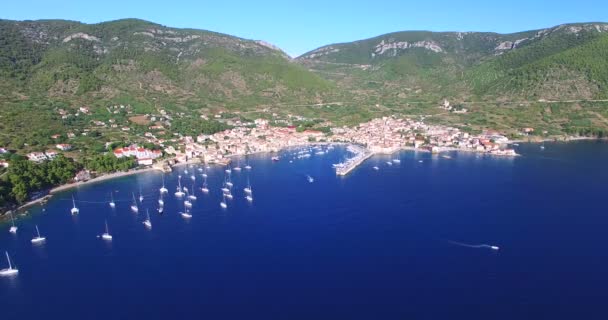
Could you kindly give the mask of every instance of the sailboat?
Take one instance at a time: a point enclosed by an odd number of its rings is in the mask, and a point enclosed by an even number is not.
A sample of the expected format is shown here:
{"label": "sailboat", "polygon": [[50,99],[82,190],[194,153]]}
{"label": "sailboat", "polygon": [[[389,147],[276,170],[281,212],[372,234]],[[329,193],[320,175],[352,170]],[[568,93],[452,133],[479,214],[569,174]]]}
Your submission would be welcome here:
{"label": "sailboat", "polygon": [[75,201],[73,196],[72,195],[73,204],[73,208],[71,208],[71,211],[70,209],[72,215],[78,214],[79,213],[79,209],[75,206]]}
{"label": "sailboat", "polygon": [[231,174],[231,169],[226,169],[225,172],[229,174],[230,172]]}
{"label": "sailboat", "polygon": [[220,189],[224,192],[222,193],[226,193],[230,192],[230,190],[227,186],[226,181],[225,181],[222,188]]}
{"label": "sailboat", "polygon": [[196,177],[193,173],[190,177],[192,181],[195,181],[196,179]]}
{"label": "sailboat", "polygon": [[237,166],[236,166],[232,169],[236,171],[241,171],[240,162],[240,160],[237,160]]}
{"label": "sailboat", "polygon": [[245,188],[246,195],[245,197],[247,201],[251,202],[253,201],[252,192],[251,186],[247,186],[249,187]]}
{"label": "sailboat", "polygon": [[192,207],[192,203],[188,200],[190,199],[189,193],[190,192],[186,191],[186,199],[184,201],[184,205],[186,208],[190,208]]}
{"label": "sailboat", "polygon": [[248,177],[247,181],[247,185],[244,189],[244,192],[250,194],[252,192],[250,182]]}
{"label": "sailboat", "polygon": [[226,209],[227,207],[226,199],[226,195],[224,194],[223,193],[223,198],[221,202],[220,203],[221,208]]}
{"label": "sailboat", "polygon": [[307,179],[309,183],[310,183],[314,182],[314,178],[309,175],[307,175]]}
{"label": "sailboat", "polygon": [[182,197],[184,196],[184,192],[182,191],[181,182],[181,176],[178,177],[178,182],[177,191],[175,192],[175,196],[178,197]]}
{"label": "sailboat", "polygon": [[0,276],[10,276],[15,275],[18,273],[18,269],[12,267],[11,261],[7,251],[5,251],[9,267],[5,269],[1,269],[0,272]]}
{"label": "sailboat", "polygon": [[37,225],[36,224],[37,237],[33,237],[35,238],[31,239],[31,242],[35,244],[37,243],[41,243],[45,241],[46,239],[45,237],[41,237],[40,234],[39,230]]}
{"label": "sailboat", "polygon": [[202,167],[198,167],[197,169],[199,172],[203,172],[203,168]]}
{"label": "sailboat", "polygon": [[107,219],[105,222],[105,233],[102,234],[102,239],[110,241],[112,240],[112,236],[109,234],[109,230],[107,222]]}
{"label": "sailboat", "polygon": [[134,193],[133,194],[133,202],[130,208],[131,208],[131,209],[134,213],[138,213],[138,208]]}
{"label": "sailboat", "polygon": [[227,175],[226,185],[228,188],[232,188],[233,186],[233,184],[230,179],[230,174]]}
{"label": "sailboat", "polygon": [[375,170],[379,170],[379,167],[378,166],[374,166],[373,169]]}
{"label": "sailboat", "polygon": [[139,189],[139,199],[140,203],[143,202],[144,198],[141,191],[141,186]]}
{"label": "sailboat", "polygon": [[165,187],[164,176],[163,174],[162,178],[163,182],[162,186],[159,190],[161,194],[168,193],[168,189]]}
{"label": "sailboat", "polygon": [[540,147],[541,150],[544,150],[545,148],[544,141],[543,141]]}
{"label": "sailboat", "polygon": [[186,208],[185,212],[181,212],[180,214],[183,218],[188,219],[192,218],[192,216],[190,212],[189,212],[187,208]]}
{"label": "sailboat", "polygon": [[210,191],[209,190],[207,186],[206,178],[205,176],[203,183],[203,187],[202,185],[201,191],[206,194]]}
{"label": "sailboat", "polygon": [[161,198],[159,198],[158,201],[158,203],[161,207],[164,206],[164,200]]}
{"label": "sailboat", "polygon": [[10,233],[16,234],[18,228],[15,226],[14,219],[12,213],[13,212],[8,213],[10,214],[10,218],[11,218],[12,225],[9,230]]}
{"label": "sailboat", "polygon": [[109,205],[111,208],[115,208],[115,204],[116,205],[113,198],[113,193],[111,193],[111,202],[110,200]]}
{"label": "sailboat", "polygon": [[188,197],[190,200],[197,200],[197,198],[195,194],[194,193],[196,189],[195,190],[194,185],[192,185],[192,194],[189,194]]}
{"label": "sailboat", "polygon": [[204,178],[207,178],[208,177],[206,169],[201,171],[203,171],[204,172],[200,175]]}
{"label": "sailboat", "polygon": [[233,198],[233,195],[231,193],[227,193],[226,195],[225,193],[225,197],[230,200],[234,199]]}
{"label": "sailboat", "polygon": [[146,220],[143,221],[143,223],[147,228],[151,228],[152,226],[149,213],[147,209],[146,212],[146,216],[147,214]]}

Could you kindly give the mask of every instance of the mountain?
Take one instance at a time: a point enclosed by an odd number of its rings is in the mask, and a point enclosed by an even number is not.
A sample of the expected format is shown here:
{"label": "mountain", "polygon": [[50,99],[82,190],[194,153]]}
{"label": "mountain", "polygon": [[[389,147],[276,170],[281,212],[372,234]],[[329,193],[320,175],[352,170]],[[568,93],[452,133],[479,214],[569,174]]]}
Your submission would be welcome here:
{"label": "mountain", "polygon": [[[297,121],[323,128],[333,125],[350,125],[385,115],[430,116],[427,120],[459,127],[472,132],[486,129],[499,130],[515,135],[521,127],[534,127],[548,134],[608,132],[608,104],[597,100],[608,98],[608,23],[567,24],[545,29],[513,33],[404,31],[353,42],[329,45],[311,51],[293,59],[272,44],[204,30],[171,28],[135,18],[94,24],[60,20],[16,21],[0,20],[0,130],[0,146],[21,151],[42,151],[55,143],[58,133],[76,132],[81,135],[69,141],[90,155],[104,150],[106,141],[143,141],[149,127],[163,128],[162,139],[220,130],[234,121],[264,117],[282,125]],[[470,112],[455,114],[436,107],[445,98]],[[79,111],[81,106],[91,111],[84,115]],[[112,106],[127,106],[118,113]]]}
{"label": "mountain", "polygon": [[[434,99],[440,96],[456,96],[463,100],[476,99],[497,100],[514,99],[585,99],[602,98],[608,96],[608,63],[606,45],[608,38],[608,24],[602,23],[563,24],[552,28],[508,34],[480,32],[445,32],[411,31],[391,33],[355,42],[327,45],[301,55],[295,59],[313,71],[330,79],[347,81],[361,88],[380,82],[380,86],[388,91],[382,91],[384,95],[400,94],[412,98],[428,97]],[[393,90],[397,86],[408,90]]]}
{"label": "mountain", "polygon": [[130,99],[138,101],[163,101],[169,103],[223,106],[241,106],[266,103],[315,101],[332,86],[329,82],[293,63],[284,52],[266,42],[249,40],[209,31],[171,28],[138,19],[126,19],[95,24],[87,24],[71,21],[56,20],[18,21],[0,20],[0,99],[59,99],[88,101],[94,99]]}

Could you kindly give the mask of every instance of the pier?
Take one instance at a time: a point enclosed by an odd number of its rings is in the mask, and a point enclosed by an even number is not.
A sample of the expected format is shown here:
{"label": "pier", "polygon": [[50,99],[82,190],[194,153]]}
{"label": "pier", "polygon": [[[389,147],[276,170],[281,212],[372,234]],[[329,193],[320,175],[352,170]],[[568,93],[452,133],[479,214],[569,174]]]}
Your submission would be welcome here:
{"label": "pier", "polygon": [[336,174],[340,176],[345,176],[370,157],[374,154],[374,153],[360,146],[351,145],[348,147],[348,151],[355,153],[354,157],[349,159],[342,163],[334,165],[336,169]]}

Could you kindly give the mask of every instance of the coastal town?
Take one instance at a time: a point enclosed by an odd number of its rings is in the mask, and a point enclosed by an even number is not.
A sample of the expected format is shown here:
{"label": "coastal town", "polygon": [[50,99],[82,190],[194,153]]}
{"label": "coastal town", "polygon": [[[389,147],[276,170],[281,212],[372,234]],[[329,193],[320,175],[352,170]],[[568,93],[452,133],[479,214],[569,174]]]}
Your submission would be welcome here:
{"label": "coastal town", "polygon": [[[350,144],[358,146],[354,159],[343,166],[338,166],[337,173],[350,172],[350,170],[341,170],[345,167],[354,168],[373,154],[390,154],[407,149],[438,153],[446,151],[468,151],[503,156],[516,156],[515,150],[508,147],[509,139],[497,132],[488,131],[477,135],[472,135],[457,128],[439,125],[426,124],[422,119],[418,120],[389,116],[372,120],[353,127],[332,127],[329,132],[314,130],[299,130],[294,126],[271,126],[268,120],[257,119],[252,122],[239,122],[234,124],[232,128],[209,135],[202,134],[198,136],[184,136],[172,141],[157,139],[153,134],[145,133],[145,141],[158,146],[164,150],[151,150],[135,144],[115,149],[111,152],[118,158],[133,156],[137,159],[139,165],[149,166],[158,161],[173,163],[183,163],[193,161],[199,161],[207,163],[228,164],[232,156],[241,156],[257,153],[275,153],[285,148],[323,143],[337,143]],[[36,162],[51,159],[57,155],[55,151],[28,153],[28,159]],[[72,146],[65,144],[57,144],[57,150],[69,150]],[[166,157],[162,157],[164,151]]]}
{"label": "coastal town", "polygon": [[508,138],[496,132],[485,132],[479,135],[471,135],[456,128],[426,124],[421,120],[402,119],[393,116],[375,119],[354,127],[333,127],[329,133],[313,130],[297,131],[295,126],[279,127],[270,126],[267,120],[257,119],[253,125],[245,124],[212,135],[188,136],[182,138],[183,152],[171,146],[163,151],[174,156],[176,162],[186,162],[193,158],[209,163],[227,163],[231,156],[241,156],[254,153],[275,152],[285,148],[323,143],[339,143],[352,144],[361,147],[361,153],[368,157],[374,154],[391,154],[400,150],[409,149],[438,153],[446,151],[469,151],[504,156],[516,156],[515,150],[508,147]]}

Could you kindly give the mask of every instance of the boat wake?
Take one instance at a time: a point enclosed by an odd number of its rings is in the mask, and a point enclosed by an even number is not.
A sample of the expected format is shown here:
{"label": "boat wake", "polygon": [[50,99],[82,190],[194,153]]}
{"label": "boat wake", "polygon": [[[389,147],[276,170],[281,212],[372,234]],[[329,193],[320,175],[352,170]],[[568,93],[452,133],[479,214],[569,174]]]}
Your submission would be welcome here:
{"label": "boat wake", "polygon": [[479,249],[484,249],[482,248],[488,249],[495,250],[493,251],[498,251],[500,248],[497,246],[490,245],[486,244],[478,244],[478,245],[462,243],[463,242],[458,242],[450,240],[447,240],[447,242],[452,244],[455,245],[465,247]]}

